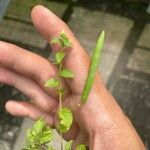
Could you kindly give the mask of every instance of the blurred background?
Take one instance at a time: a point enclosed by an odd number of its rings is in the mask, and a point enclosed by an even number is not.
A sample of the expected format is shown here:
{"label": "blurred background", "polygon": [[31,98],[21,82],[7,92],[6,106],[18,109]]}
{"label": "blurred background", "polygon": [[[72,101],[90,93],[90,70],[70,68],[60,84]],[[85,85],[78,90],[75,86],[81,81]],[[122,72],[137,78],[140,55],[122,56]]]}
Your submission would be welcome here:
{"label": "blurred background", "polygon": [[[10,42],[48,58],[50,56],[51,52],[50,48],[47,43],[37,32],[33,26],[30,17],[31,10],[36,4],[41,4],[47,7],[67,23],[75,34],[77,38],[90,54],[94,46],[97,36],[103,29],[106,30],[106,41],[102,56],[101,63],[99,67],[102,76],[107,87],[112,94],[114,96],[125,113],[131,120],[137,131],[148,149],[150,149],[150,2],[146,0],[72,0],[17,0],[0,0],[0,40]],[[0,150],[20,150],[25,142],[25,135],[26,129],[33,123],[27,119],[13,117],[6,112],[4,106],[7,100],[11,99],[22,100],[27,100],[27,98],[14,88],[6,85],[0,84]],[[57,148],[59,142],[56,137],[54,144]]]}

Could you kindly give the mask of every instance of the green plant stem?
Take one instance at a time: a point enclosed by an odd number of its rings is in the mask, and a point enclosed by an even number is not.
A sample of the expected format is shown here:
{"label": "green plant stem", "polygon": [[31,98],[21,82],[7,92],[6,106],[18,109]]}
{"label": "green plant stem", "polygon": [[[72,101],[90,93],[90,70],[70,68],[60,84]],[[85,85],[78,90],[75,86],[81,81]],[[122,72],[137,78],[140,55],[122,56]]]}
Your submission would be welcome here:
{"label": "green plant stem", "polygon": [[[62,87],[61,83],[60,81],[59,90],[59,106],[60,112],[62,109],[62,95],[60,91]],[[60,72],[62,68],[62,64],[60,64],[59,67],[59,72]]]}
{"label": "green plant stem", "polygon": [[[60,92],[59,93],[59,109],[61,112],[62,108],[62,96]],[[62,133],[60,131],[61,143],[61,150],[63,150],[63,142]],[[60,83],[59,90],[61,90],[61,85]]]}
{"label": "green plant stem", "polygon": [[59,89],[59,106],[60,112],[62,109],[62,95],[60,94],[61,86],[60,84]]}
{"label": "green plant stem", "polygon": [[[61,112],[62,108],[62,95],[60,91],[62,87],[61,83],[60,81],[59,90],[59,109]],[[61,150],[63,150],[63,142],[62,133],[60,131],[60,136],[61,140],[60,138],[61,142]],[[62,64],[59,64],[59,74],[61,72],[62,68]]]}

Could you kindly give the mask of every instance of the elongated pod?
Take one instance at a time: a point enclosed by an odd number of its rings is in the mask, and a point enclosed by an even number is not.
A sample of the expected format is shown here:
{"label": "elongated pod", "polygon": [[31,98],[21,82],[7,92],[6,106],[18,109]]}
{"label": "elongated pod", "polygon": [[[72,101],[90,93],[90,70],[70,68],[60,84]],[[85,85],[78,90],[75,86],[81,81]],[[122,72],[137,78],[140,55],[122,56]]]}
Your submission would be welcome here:
{"label": "elongated pod", "polygon": [[91,61],[89,71],[86,82],[84,88],[81,99],[81,103],[85,103],[87,101],[88,97],[89,94],[92,87],[95,75],[99,61],[101,55],[101,51],[103,47],[105,35],[105,31],[102,31],[96,43],[96,45],[93,52]]}

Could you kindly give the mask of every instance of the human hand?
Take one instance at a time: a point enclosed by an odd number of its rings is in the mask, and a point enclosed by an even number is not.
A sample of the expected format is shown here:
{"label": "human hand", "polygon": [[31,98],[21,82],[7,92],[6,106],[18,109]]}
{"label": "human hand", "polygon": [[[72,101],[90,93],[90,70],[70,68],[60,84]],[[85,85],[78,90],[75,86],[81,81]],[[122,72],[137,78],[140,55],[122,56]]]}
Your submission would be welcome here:
{"label": "human hand", "polygon": [[[33,23],[37,29],[44,37],[48,41],[54,37],[58,36],[63,29],[73,44],[72,48],[66,50],[66,56],[64,62],[64,66],[71,69],[75,75],[74,79],[62,81],[64,86],[68,89],[68,91],[63,101],[63,105],[68,107],[72,110],[74,117],[74,122],[69,132],[63,136],[66,140],[73,139],[74,141],[73,147],[78,144],[86,143],[91,149],[95,150],[104,149],[108,150],[113,149],[145,149],[139,137],[130,123],[116,102],[106,89],[99,74],[97,72],[93,86],[88,99],[87,103],[80,107],[77,106],[80,102],[81,96],[88,72],[90,60],[85,50],[83,49],[65,23],[63,22],[51,12],[47,9],[41,6],[36,6],[32,12],[32,19]],[[54,125],[58,104],[56,92],[52,89],[45,89],[44,85],[46,81],[54,76],[57,76],[58,69],[51,63],[45,59],[37,55],[11,44],[0,42],[0,82],[6,83],[15,87],[31,99],[32,99],[33,103],[10,101],[6,103],[6,109],[12,114],[18,116],[27,116],[35,120],[41,117],[45,117],[47,121],[50,125]],[[59,49],[59,45],[51,45],[54,52],[55,52]]]}

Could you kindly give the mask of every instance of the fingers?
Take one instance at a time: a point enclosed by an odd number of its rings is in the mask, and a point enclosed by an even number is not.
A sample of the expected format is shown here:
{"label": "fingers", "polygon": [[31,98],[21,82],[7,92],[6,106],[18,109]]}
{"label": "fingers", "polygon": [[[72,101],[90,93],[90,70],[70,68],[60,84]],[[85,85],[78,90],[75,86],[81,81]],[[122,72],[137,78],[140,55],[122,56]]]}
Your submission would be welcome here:
{"label": "fingers", "polygon": [[14,101],[10,100],[12,101],[8,101],[5,106],[7,111],[11,114],[15,116],[28,117],[34,120],[36,120],[40,118],[45,118],[46,122],[51,125],[54,125],[54,119],[53,119],[54,117],[52,115],[42,111],[33,104],[26,102],[18,102]]}
{"label": "fingers", "polygon": [[[0,65],[3,66],[7,67],[16,71],[17,72],[26,76],[28,76],[36,81],[45,90],[44,85],[47,80],[55,76],[56,76],[57,79],[57,68],[52,64],[51,64],[45,59],[40,56],[37,55],[12,44],[7,43],[3,42],[0,42]],[[53,97],[57,97],[56,92],[56,90],[54,89],[49,88],[48,91],[48,93],[52,95]]]}
{"label": "fingers", "polygon": [[16,88],[32,100],[37,106],[45,111],[49,112],[57,106],[57,100],[50,96],[45,92],[43,90],[35,81],[30,79],[15,72],[11,70],[1,67],[0,68],[0,82],[7,84],[8,84],[15,87]]}
{"label": "fingers", "polygon": [[[72,33],[65,23],[61,20],[54,14],[46,8],[42,6],[38,5],[39,6],[34,7],[31,14],[33,23],[37,29],[48,41],[54,37],[59,35],[62,30],[64,30],[69,38],[73,44],[72,48],[67,50],[66,55],[65,66],[68,68],[72,69],[75,74],[75,78],[72,80],[70,81],[69,79],[68,83],[72,89],[73,92],[81,94],[86,78],[90,61],[88,56],[84,49],[83,49],[77,41]],[[53,45],[52,47],[54,51],[55,50],[55,46]]]}

